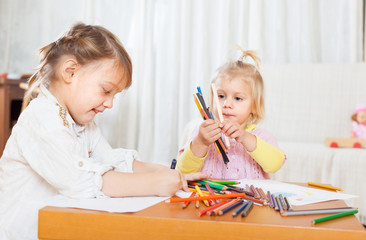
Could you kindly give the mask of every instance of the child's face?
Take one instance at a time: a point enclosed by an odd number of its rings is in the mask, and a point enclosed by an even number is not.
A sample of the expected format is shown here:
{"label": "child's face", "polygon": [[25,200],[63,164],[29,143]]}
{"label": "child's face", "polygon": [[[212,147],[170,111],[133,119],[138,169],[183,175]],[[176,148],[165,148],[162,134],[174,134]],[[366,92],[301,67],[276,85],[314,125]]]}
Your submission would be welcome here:
{"label": "child's face", "polygon": [[74,73],[73,79],[70,85],[69,92],[66,99],[64,99],[64,104],[72,117],[78,124],[85,124],[92,121],[96,115],[96,114],[101,113],[107,108],[111,108],[113,105],[113,97],[124,89],[120,87],[121,77],[123,73],[121,69],[115,65],[113,60],[106,59],[101,61],[100,61],[83,66]]}
{"label": "child's face", "polygon": [[[241,77],[236,77],[231,79],[227,79],[221,78],[216,81],[216,86],[218,94],[219,100],[221,106],[224,119],[230,120],[235,122],[241,125],[247,121],[249,117],[252,112],[252,101],[253,103],[251,86],[245,81]],[[214,106],[214,112],[217,119],[218,114],[217,111],[217,106]]]}
{"label": "child's face", "polygon": [[366,111],[362,111],[358,113],[357,114],[357,122],[362,124],[366,124]]}

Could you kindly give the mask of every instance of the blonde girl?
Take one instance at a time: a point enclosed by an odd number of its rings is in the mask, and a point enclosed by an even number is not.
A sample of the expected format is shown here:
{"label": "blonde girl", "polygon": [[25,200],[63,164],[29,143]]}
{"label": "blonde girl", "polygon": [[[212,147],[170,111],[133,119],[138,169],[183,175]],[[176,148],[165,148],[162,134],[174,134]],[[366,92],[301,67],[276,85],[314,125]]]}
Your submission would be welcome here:
{"label": "blonde girl", "polygon": [[[219,119],[218,112],[218,108],[222,109],[224,121],[218,122],[211,119],[206,120],[193,132],[191,137],[182,150],[181,148],[177,166],[180,171],[184,173],[202,172],[208,174],[213,178],[222,179],[241,179],[245,178],[260,179],[269,178],[268,173],[273,173],[280,169],[285,159],[285,155],[278,147],[275,138],[268,132],[261,129],[257,129],[256,125],[264,116],[265,111],[264,104],[264,87],[263,80],[259,71],[259,64],[260,60],[254,51],[241,51],[241,57],[235,61],[230,61],[219,68],[216,73],[212,81],[216,86],[220,106],[215,106],[211,92],[210,104],[216,119]],[[226,167],[221,157],[213,143],[223,135],[229,137],[230,148],[227,155],[230,161]],[[251,59],[255,65],[243,61],[247,58]]]}

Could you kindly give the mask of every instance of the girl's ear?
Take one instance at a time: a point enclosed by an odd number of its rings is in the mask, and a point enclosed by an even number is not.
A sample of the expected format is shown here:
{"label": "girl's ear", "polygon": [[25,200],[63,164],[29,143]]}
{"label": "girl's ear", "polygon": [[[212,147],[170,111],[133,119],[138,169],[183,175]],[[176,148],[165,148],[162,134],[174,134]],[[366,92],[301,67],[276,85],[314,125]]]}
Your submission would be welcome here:
{"label": "girl's ear", "polygon": [[73,77],[76,71],[78,70],[79,66],[78,62],[75,59],[71,58],[66,60],[65,60],[63,64],[62,63],[61,73],[63,81],[64,81],[67,83],[71,83]]}

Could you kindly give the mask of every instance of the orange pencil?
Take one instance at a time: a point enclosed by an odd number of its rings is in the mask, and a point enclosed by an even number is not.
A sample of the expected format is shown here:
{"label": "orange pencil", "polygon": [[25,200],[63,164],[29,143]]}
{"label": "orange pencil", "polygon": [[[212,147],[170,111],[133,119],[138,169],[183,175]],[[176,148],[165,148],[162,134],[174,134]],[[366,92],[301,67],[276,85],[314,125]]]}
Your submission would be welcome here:
{"label": "orange pencil", "polygon": [[220,195],[208,196],[200,197],[182,198],[171,198],[166,200],[165,202],[168,203],[174,203],[179,202],[203,200],[212,199],[226,199],[233,198],[244,197],[247,195],[244,193],[238,193],[236,194],[228,194]]}

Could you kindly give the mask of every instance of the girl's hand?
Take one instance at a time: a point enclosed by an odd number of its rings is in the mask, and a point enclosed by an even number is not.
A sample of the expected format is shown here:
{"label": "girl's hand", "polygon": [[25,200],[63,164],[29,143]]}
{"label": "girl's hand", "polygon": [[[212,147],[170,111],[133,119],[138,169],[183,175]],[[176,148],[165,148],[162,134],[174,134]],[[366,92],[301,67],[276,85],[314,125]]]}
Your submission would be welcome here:
{"label": "girl's hand", "polygon": [[256,144],[257,140],[255,135],[246,131],[245,131],[243,127],[237,123],[226,120],[219,126],[222,127],[222,132],[227,136],[234,139],[245,147],[247,151],[251,152],[255,150],[257,146]]}
{"label": "girl's hand", "polygon": [[160,189],[159,196],[173,196],[178,190],[182,188],[185,192],[190,192],[187,181],[191,181],[203,179],[208,178],[208,175],[200,172],[185,175],[176,170],[169,169],[167,170],[157,172],[161,178],[159,181],[160,183],[158,187]]}
{"label": "girl's hand", "polygon": [[222,132],[227,136],[234,139],[238,142],[241,142],[241,144],[244,140],[245,134],[247,133],[243,128],[242,126],[237,123],[228,120],[226,120],[221,123],[222,128]]}
{"label": "girl's hand", "polygon": [[193,181],[198,180],[205,179],[209,178],[209,175],[201,173],[202,172],[195,172],[197,173],[185,174],[181,174],[182,186],[183,190],[187,192],[191,192],[190,191],[188,187],[187,181]]}
{"label": "girl's hand", "polygon": [[199,129],[199,134],[198,132],[197,140],[202,144],[206,146],[208,146],[213,143],[218,139],[221,137],[221,130],[218,123],[211,119],[207,119],[209,120],[205,120],[201,125]]}
{"label": "girl's hand", "polygon": [[212,119],[208,119],[203,122],[200,126],[198,135],[192,140],[191,146],[191,150],[194,156],[200,158],[204,157],[208,150],[209,145],[213,143],[218,139],[220,138],[221,134],[222,134],[218,124],[213,120]]}
{"label": "girl's hand", "polygon": [[165,170],[156,172],[158,180],[159,186],[156,186],[159,193],[157,194],[160,196],[172,196],[181,188],[185,186],[188,190],[186,179],[185,181],[183,174],[176,170],[170,169]]}

